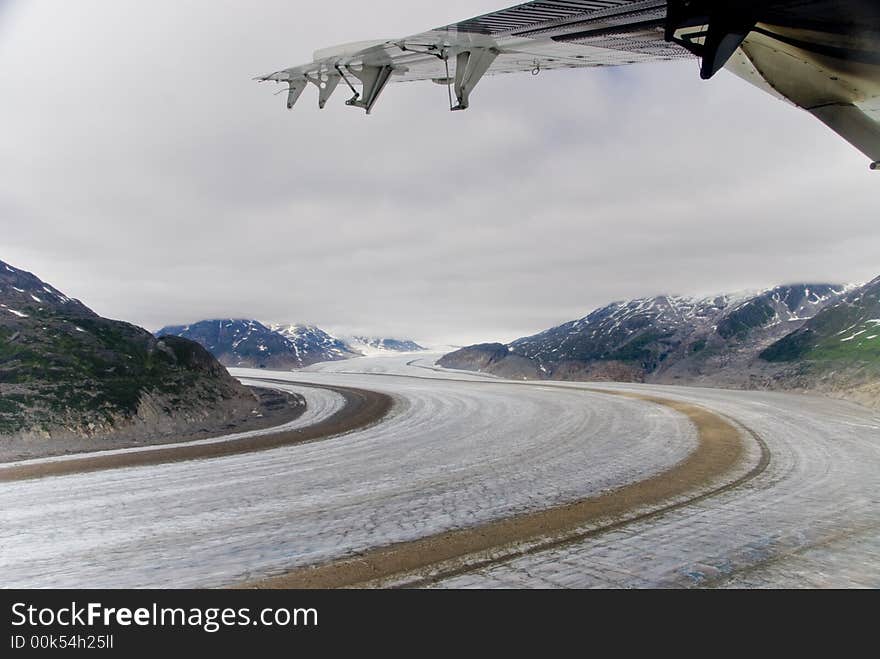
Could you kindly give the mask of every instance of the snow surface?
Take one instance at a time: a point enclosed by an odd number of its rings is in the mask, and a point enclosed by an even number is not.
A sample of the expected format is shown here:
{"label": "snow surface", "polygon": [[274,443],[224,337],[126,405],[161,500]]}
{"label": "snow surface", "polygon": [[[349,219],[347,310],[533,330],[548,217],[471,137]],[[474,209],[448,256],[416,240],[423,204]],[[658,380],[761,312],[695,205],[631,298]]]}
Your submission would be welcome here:
{"label": "snow surface", "polygon": [[[397,402],[390,417],[378,425],[329,440],[243,455],[0,484],[0,572],[5,586],[219,586],[369,548],[577,499],[655,473],[679,461],[695,447],[695,431],[684,417],[668,409],[625,399],[484,380],[467,382],[432,377],[432,371],[415,368],[415,377],[398,377],[388,370],[414,370],[399,359],[383,374],[271,373],[273,377],[374,388],[392,394]],[[232,369],[238,377],[267,376],[266,370]]]}
{"label": "snow surface", "polygon": [[26,314],[17,310],[10,308],[5,305],[0,305],[2,307],[7,311],[20,318],[29,318],[28,314]]}
{"label": "snow surface", "polygon": [[[248,580],[370,548],[582,498],[657,473],[680,460],[695,447],[695,431],[686,418],[663,406],[583,391],[578,383],[521,383],[436,368],[436,355],[365,358],[318,365],[292,374],[232,368],[237,377],[276,377],[313,384],[349,385],[388,392],[397,401],[389,418],[372,427],[323,441],[243,455],[0,484],[0,573],[5,587],[217,586]],[[772,456],[768,468],[741,486],[667,513],[552,550],[541,551],[441,582],[446,586],[803,586],[880,586],[880,415],[850,403],[786,394],[656,386],[602,384],[608,389],[644,392],[695,402],[749,425],[765,442]],[[327,391],[291,386],[305,395],[313,411]],[[752,443],[739,475],[758,461],[758,444]]]}
{"label": "snow surface", "polygon": [[629,385],[601,385],[613,390],[645,391],[701,404],[744,422],[764,439],[772,457],[766,470],[741,487],[650,519],[552,550],[541,551],[440,582],[441,587],[623,587],[880,587],[880,500],[880,415],[857,405],[818,397],[762,392],[744,392],[694,388]]}

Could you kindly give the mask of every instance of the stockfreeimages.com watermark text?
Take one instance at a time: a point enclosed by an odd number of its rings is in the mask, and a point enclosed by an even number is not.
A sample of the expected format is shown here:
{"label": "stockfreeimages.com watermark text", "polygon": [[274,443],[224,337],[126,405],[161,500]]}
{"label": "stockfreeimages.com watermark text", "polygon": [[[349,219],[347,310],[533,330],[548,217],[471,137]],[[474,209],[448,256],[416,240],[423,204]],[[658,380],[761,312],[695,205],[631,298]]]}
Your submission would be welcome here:
{"label": "stockfreeimages.com watermark text", "polygon": [[230,608],[210,607],[162,607],[155,603],[150,606],[134,608],[124,607],[107,607],[98,602],[80,604],[74,601],[70,605],[39,607],[23,602],[15,602],[11,608],[12,626],[34,629],[45,627],[85,627],[111,630],[116,627],[197,628],[209,633],[214,633],[225,627],[318,627],[318,611],[314,608],[295,608],[271,607],[254,610],[249,607]]}

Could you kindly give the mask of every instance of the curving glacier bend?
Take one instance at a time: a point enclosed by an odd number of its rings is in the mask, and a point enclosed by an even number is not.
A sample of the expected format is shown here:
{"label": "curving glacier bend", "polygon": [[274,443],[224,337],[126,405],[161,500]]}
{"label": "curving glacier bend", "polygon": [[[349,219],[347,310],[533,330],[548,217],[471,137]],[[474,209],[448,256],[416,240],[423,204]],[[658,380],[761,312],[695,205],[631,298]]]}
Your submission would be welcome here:
{"label": "curving glacier bend", "polygon": [[[0,572],[3,587],[152,587],[223,586],[349,555],[353,552],[576,500],[661,473],[695,449],[696,432],[686,417],[659,405],[586,391],[577,383],[517,383],[434,368],[429,356],[362,358],[317,365],[298,372],[235,371],[240,378],[273,376],[312,385],[331,384],[367,388],[392,394],[396,402],[390,416],[375,426],[318,442],[242,455],[0,484]],[[772,456],[766,469],[744,485],[651,518],[551,550],[539,551],[438,582],[451,587],[560,586],[721,586],[880,585],[880,416],[850,403],[791,395],[653,386],[590,384],[611,389],[646,391],[701,404],[744,424],[760,435]],[[315,388],[289,384],[309,400],[312,421],[335,410],[332,396]],[[756,446],[745,462],[757,461]]]}

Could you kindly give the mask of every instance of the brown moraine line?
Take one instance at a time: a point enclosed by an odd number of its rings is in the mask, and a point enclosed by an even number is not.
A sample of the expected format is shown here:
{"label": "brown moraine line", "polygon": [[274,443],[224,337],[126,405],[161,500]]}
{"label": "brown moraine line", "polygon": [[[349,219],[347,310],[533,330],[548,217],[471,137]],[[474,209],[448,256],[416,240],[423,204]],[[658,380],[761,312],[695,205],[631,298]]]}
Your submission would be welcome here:
{"label": "brown moraine line", "polygon": [[[706,409],[689,403],[648,395],[582,387],[586,391],[635,399],[669,407],[688,417],[698,431],[698,447],[682,461],[663,472],[645,480],[625,485],[607,493],[540,511],[521,514],[465,528],[456,529],[414,540],[397,543],[321,564],[294,568],[287,573],[236,586],[247,588],[340,588],[379,584],[390,577],[423,571],[442,563],[454,562],[468,556],[526,542],[544,540],[556,545],[561,544],[560,535],[574,532],[586,524],[607,520],[605,528],[621,525],[621,519],[640,509],[672,500],[668,508],[681,507],[680,496],[694,491],[693,500],[702,499],[716,491],[696,493],[701,487],[721,477],[740,463],[745,453],[745,437],[730,421]],[[717,493],[754,476],[765,468],[770,456],[758,437],[753,437],[761,443],[762,455],[760,463],[744,476],[718,488]],[[484,566],[484,561],[475,566],[460,566],[443,572],[443,576]],[[407,585],[427,585],[440,577],[434,576],[419,579]],[[625,520],[629,522],[648,515],[657,514],[657,510]]]}
{"label": "brown moraine line", "polygon": [[345,398],[344,406],[329,417],[313,425],[297,429],[216,443],[166,447],[104,455],[99,452],[83,457],[6,467],[0,467],[0,482],[5,482],[126,467],[142,466],[224,456],[271,449],[322,439],[363,428],[378,422],[387,415],[393,404],[392,397],[383,393],[350,387],[318,385],[288,381],[276,381],[294,385],[323,388],[337,392]]}

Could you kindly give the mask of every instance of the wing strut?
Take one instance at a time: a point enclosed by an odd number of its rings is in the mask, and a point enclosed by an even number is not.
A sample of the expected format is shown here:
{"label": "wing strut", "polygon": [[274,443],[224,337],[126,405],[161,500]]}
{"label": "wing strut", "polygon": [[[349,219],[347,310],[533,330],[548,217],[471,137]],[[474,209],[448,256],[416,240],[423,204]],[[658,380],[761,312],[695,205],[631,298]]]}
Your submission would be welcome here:
{"label": "wing strut", "polygon": [[490,67],[500,52],[494,48],[474,48],[467,51],[459,52],[456,57],[456,64],[454,84],[456,98],[458,102],[451,110],[463,110],[469,107],[469,96],[472,90]]}
{"label": "wing strut", "polygon": [[363,88],[363,100],[346,77],[347,82],[354,92],[354,96],[346,101],[346,105],[363,108],[368,115],[388,81],[395,68],[391,65],[363,65],[360,70],[356,70],[349,66],[345,66],[349,72],[361,81]]}
{"label": "wing strut", "polygon": [[306,79],[293,79],[288,82],[289,88],[287,102],[287,108],[292,109],[307,85]]}
{"label": "wing strut", "polygon": [[315,78],[305,74],[306,81],[313,83],[318,89],[319,95],[318,105],[321,110],[325,107],[327,101],[335,90],[342,78],[340,74],[336,73],[322,73],[319,77]]}

